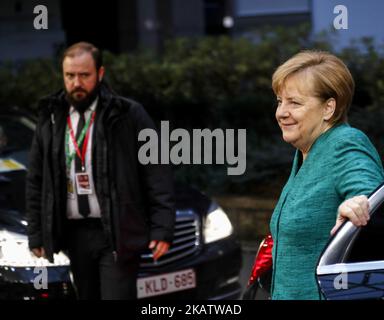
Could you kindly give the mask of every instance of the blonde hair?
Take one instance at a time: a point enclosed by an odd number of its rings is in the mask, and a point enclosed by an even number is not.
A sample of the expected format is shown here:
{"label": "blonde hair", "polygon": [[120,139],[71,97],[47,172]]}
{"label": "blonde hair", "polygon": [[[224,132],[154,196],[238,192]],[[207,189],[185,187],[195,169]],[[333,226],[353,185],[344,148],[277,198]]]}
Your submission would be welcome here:
{"label": "blonde hair", "polygon": [[347,114],[352,101],[355,85],[351,74],[346,65],[338,58],[334,55],[328,52],[307,50],[299,53],[295,55],[277,68],[272,77],[272,88],[277,96],[283,88],[288,77],[295,75],[305,75],[309,81],[306,81],[305,86],[310,86],[311,95],[316,96],[324,102],[333,97],[336,102],[336,108],[334,113],[330,120],[331,125],[338,123],[347,121]]}

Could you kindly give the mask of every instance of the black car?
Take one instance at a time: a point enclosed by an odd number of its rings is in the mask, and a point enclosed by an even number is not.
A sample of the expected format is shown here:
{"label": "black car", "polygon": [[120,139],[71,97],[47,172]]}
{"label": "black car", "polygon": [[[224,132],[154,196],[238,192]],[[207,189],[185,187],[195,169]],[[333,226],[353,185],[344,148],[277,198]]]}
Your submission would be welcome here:
{"label": "black car", "polygon": [[[383,246],[384,240],[384,184],[381,184],[369,197],[369,210],[371,218],[365,227],[356,227],[350,221],[346,221],[329,240],[318,260],[316,271],[314,271],[320,291],[327,300],[345,300],[384,299],[384,250]],[[273,239],[269,234],[262,242],[256,257],[247,288],[242,299],[270,299],[270,288],[272,273],[272,257]]]}
{"label": "black car", "polygon": [[[155,263],[150,251],[142,253],[138,283],[138,299],[235,299],[240,297],[241,289],[239,282],[239,275],[241,267],[241,248],[234,234],[231,223],[224,211],[207,196],[192,188],[176,184],[176,219],[174,239],[169,251]],[[63,251],[54,256],[54,264],[42,258],[37,258],[29,252],[26,233],[25,208],[25,178],[28,165],[28,154],[36,124],[33,118],[18,110],[9,110],[0,112],[0,299],[75,299],[75,294],[67,255]]]}

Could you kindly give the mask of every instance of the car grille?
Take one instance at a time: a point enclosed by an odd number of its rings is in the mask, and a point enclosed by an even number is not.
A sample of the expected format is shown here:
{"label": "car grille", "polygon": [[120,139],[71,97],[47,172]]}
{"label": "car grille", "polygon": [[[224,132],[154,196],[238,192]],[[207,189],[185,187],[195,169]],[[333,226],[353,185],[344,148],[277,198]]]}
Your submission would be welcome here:
{"label": "car grille", "polygon": [[155,262],[154,263],[152,251],[149,251],[141,255],[140,269],[145,269],[156,268],[187,257],[192,255],[197,252],[200,244],[200,222],[197,214],[191,210],[178,210],[176,214],[175,231],[173,242],[168,252]]}

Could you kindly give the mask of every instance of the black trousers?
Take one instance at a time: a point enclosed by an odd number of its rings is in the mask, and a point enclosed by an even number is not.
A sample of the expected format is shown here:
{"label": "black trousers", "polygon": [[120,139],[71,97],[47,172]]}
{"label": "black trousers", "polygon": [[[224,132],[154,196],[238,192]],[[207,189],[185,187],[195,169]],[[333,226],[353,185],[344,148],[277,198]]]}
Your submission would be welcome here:
{"label": "black trousers", "polygon": [[115,260],[112,249],[109,245],[101,223],[100,219],[90,218],[79,220],[69,220],[67,230],[67,241],[68,255],[71,261],[71,269],[73,274],[74,282],[79,299],[84,300],[121,300],[136,299],[137,295],[136,282],[139,263],[139,257],[128,262],[124,262],[119,259]]}

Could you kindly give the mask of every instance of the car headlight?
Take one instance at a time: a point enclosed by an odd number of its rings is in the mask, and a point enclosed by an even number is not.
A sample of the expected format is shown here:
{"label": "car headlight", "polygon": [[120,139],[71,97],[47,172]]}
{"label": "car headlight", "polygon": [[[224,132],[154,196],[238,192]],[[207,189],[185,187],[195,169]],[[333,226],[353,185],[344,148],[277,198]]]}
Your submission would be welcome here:
{"label": "car headlight", "polygon": [[208,213],[206,219],[204,227],[204,238],[206,243],[210,243],[230,236],[233,232],[233,228],[231,223],[226,213],[220,207],[216,207],[215,209]]}
{"label": "car headlight", "polygon": [[29,249],[27,236],[20,234],[11,232],[4,230],[0,230],[0,267],[5,267],[9,266],[16,267],[39,267],[62,266],[69,266],[69,260],[67,256],[62,252],[54,255],[54,263],[50,263],[47,259],[35,257]]}

